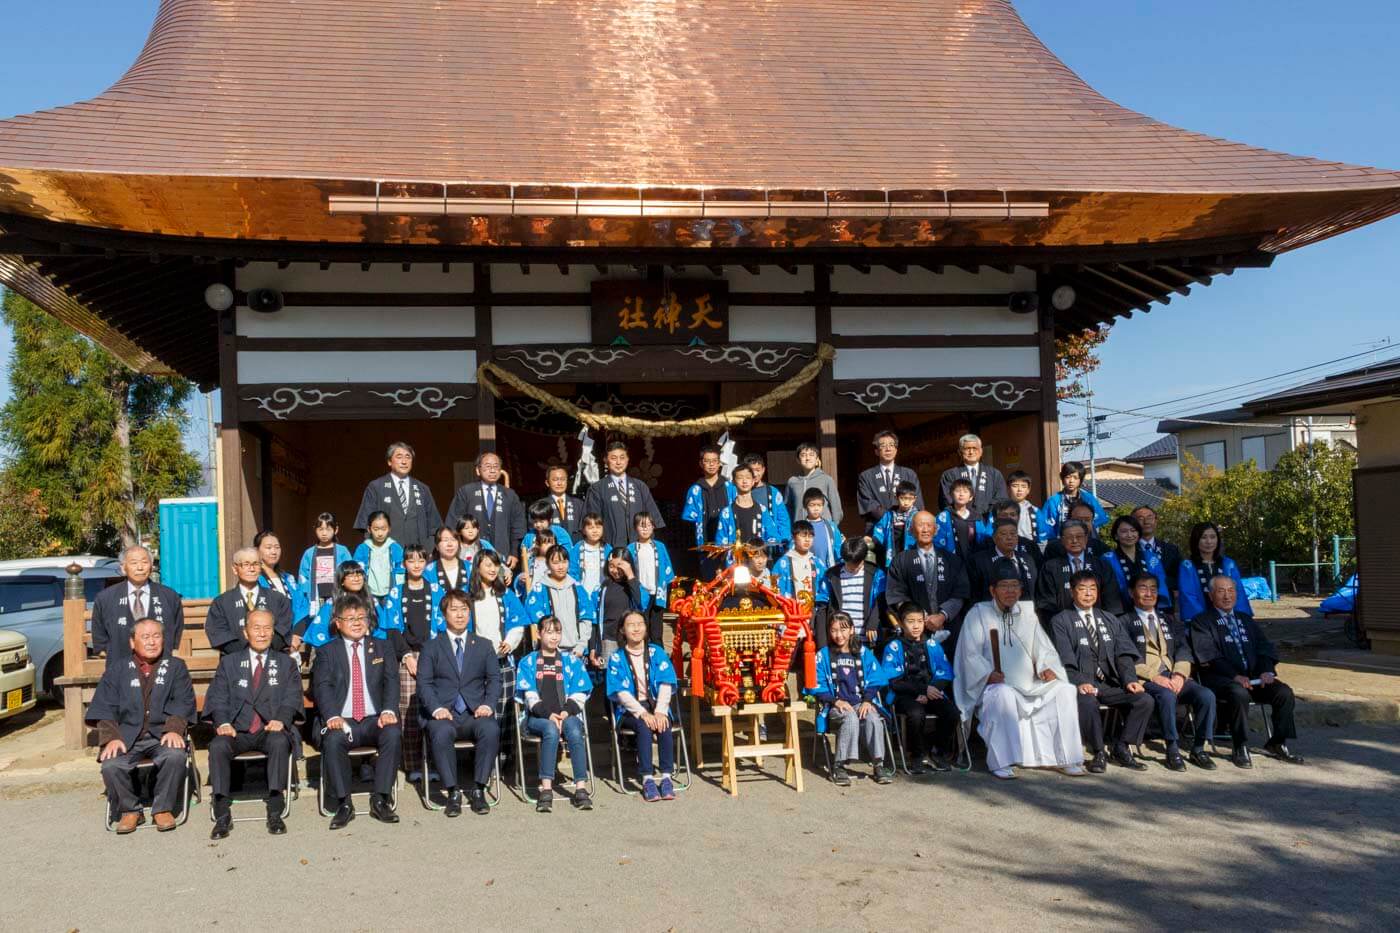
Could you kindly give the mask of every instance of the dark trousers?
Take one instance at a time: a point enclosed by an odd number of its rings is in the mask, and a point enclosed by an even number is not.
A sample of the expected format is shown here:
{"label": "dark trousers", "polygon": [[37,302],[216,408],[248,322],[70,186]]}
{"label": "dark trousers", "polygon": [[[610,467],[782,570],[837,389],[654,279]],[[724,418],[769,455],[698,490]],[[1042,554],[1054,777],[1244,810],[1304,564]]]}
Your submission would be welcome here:
{"label": "dark trousers", "polygon": [[953,737],[959,716],[958,709],[950,696],[951,684],[934,684],[944,691],[944,697],[938,700],[930,699],[925,703],[919,703],[914,696],[897,696],[895,703],[896,712],[905,717],[904,737],[909,757],[916,760],[926,753],[925,738],[928,717],[934,717],[933,732],[933,744],[945,755],[951,754],[955,749]]}
{"label": "dark trousers", "polygon": [[[660,771],[663,776],[671,776],[674,771],[674,734],[670,727],[661,732],[653,733],[645,723],[630,713],[624,713],[620,725],[635,730],[637,741],[637,753],[640,778],[644,781],[653,778],[653,737],[657,745]],[[674,725],[674,720],[667,721]]]}
{"label": "dark trousers", "polygon": [[1159,724],[1164,740],[1170,745],[1179,743],[1178,720],[1178,710],[1183,704],[1192,710],[1195,731],[1193,747],[1200,749],[1213,734],[1216,716],[1216,699],[1213,693],[1195,681],[1188,679],[1178,695],[1169,688],[1150,682],[1143,683],[1145,692],[1153,699]]}
{"label": "dark trousers", "polygon": [[647,638],[650,643],[663,645],[663,618],[664,610],[654,601],[645,613],[647,624]]}
{"label": "dark trousers", "polygon": [[236,755],[252,751],[260,751],[266,755],[267,785],[270,793],[285,791],[290,757],[292,753],[292,739],[287,731],[273,732],[264,729],[256,734],[241,732],[232,737],[215,735],[208,745],[208,766],[210,786],[215,797],[227,797],[230,792],[230,774],[232,760]]}
{"label": "dark trousers", "polygon": [[153,813],[176,812],[183,804],[180,795],[185,775],[187,756],[184,748],[170,748],[161,744],[159,738],[147,734],[134,742],[126,752],[102,763],[101,772],[109,801],[115,802],[118,813],[140,812],[142,808],[135,782],[138,764],[149,759],[155,762],[156,776],[151,808]]}
{"label": "dark trousers", "polygon": [[1271,707],[1274,741],[1280,742],[1295,738],[1297,734],[1294,717],[1295,695],[1289,686],[1276,679],[1273,684],[1254,686],[1247,690],[1236,681],[1224,678],[1216,678],[1207,682],[1218,700],[1220,717],[1229,727],[1233,745],[1237,747],[1246,745],[1248,740],[1248,708],[1251,700]]}
{"label": "dark trousers", "polygon": [[1155,707],[1152,697],[1146,693],[1134,694],[1124,689],[1099,683],[1097,695],[1077,693],[1081,737],[1086,745],[1097,753],[1105,748],[1106,738],[1103,718],[1099,710],[1100,704],[1117,710],[1120,715],[1120,725],[1112,741],[1133,745],[1140,744],[1144,740],[1146,729]]}
{"label": "dark trousers", "polygon": [[343,729],[327,730],[322,738],[322,779],[325,783],[326,797],[337,805],[349,797],[352,784],[352,773],[349,753],[352,748],[375,747],[378,752],[374,773],[374,792],[388,797],[393,791],[399,762],[402,734],[398,723],[381,728],[376,714],[359,721],[343,720],[351,727],[348,736]]}
{"label": "dark trousers", "polygon": [[458,787],[458,758],[454,743],[460,740],[474,742],[473,778],[476,786],[486,786],[490,781],[500,746],[500,728],[495,716],[476,718],[469,709],[452,718],[443,720],[430,719],[423,722],[423,728],[427,735],[432,760],[444,787],[450,791]]}

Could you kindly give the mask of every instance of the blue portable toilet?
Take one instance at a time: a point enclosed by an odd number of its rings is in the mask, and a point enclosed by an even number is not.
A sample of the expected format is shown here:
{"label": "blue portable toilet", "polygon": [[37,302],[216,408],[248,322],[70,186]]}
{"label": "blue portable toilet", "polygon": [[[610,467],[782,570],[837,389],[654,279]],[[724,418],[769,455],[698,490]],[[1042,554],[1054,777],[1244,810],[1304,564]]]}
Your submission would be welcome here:
{"label": "blue portable toilet", "polygon": [[216,497],[162,499],[159,503],[160,563],[160,581],[188,599],[214,598],[220,591],[219,537]]}

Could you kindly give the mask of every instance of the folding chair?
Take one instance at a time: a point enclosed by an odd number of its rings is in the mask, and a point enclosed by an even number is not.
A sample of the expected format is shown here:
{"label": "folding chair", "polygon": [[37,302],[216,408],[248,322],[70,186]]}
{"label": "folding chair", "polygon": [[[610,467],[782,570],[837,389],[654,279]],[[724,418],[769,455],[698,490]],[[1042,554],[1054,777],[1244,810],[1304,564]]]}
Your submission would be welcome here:
{"label": "folding chair", "polygon": [[[618,790],[627,795],[634,796],[641,792],[641,787],[634,791],[628,788],[622,759],[620,737],[626,735],[637,736],[636,729],[618,723],[615,706],[611,699],[607,697],[606,702],[613,753],[614,774],[613,778]],[[670,732],[677,737],[677,762],[684,768],[685,780],[681,781],[679,770],[676,775],[675,786],[678,791],[686,791],[690,786],[692,774],[685,729],[679,719],[679,704],[674,694],[670,706]]]}
{"label": "folding chair", "polygon": [[[364,816],[369,814],[369,809],[360,809],[354,802],[354,798],[357,794],[361,796],[368,796],[372,791],[357,791],[353,789],[359,764],[369,759],[378,758],[378,748],[369,745],[350,749],[348,754],[350,762],[351,788],[348,796],[356,816]],[[319,814],[323,817],[330,816],[331,812],[325,807],[325,777],[323,773],[317,785],[317,804]],[[401,772],[396,769],[395,780],[390,793],[390,810],[397,812],[400,785],[402,778]]]}
{"label": "folding chair", "polygon": [[[541,738],[527,731],[526,725],[527,711],[522,700],[516,698],[515,737],[516,766],[519,792],[528,803],[537,803],[537,798],[531,794],[525,778],[524,757],[523,745],[540,746]],[[588,789],[590,796],[594,796],[596,785],[591,748],[591,737],[586,714],[579,717],[582,726],[586,753],[586,766],[588,770]],[[561,735],[560,750],[561,757],[569,755],[568,744]],[[570,781],[577,789],[577,782],[570,777]],[[556,773],[556,784],[560,780]]]}
{"label": "folding chair", "polygon": [[[813,738],[811,758],[815,763],[818,745],[820,745],[826,766],[826,773],[829,780],[834,780],[835,772],[834,750],[829,732],[824,728],[817,728],[814,720]],[[882,766],[887,762],[892,773],[897,770],[897,762],[895,757],[889,724],[886,715],[877,708],[884,737],[885,754],[880,763]]]}
{"label": "folding chair", "polygon": [[[182,800],[177,826],[186,824],[193,803],[200,800],[200,780],[191,742],[187,735],[185,745],[186,756]],[[146,812],[152,804],[153,787],[155,776],[155,763],[153,759],[146,759],[136,765],[134,778],[141,810],[138,828],[154,827],[153,820],[148,820]],[[115,832],[114,828],[120,818],[120,814],[114,814],[115,801],[108,797],[104,813],[104,829],[109,832]]]}
{"label": "folding chair", "polygon": [[[281,816],[284,820],[290,815],[291,801],[299,797],[300,790],[295,751],[289,753],[286,784],[287,790],[283,795],[283,805]],[[241,816],[232,815],[235,811],[234,806],[239,804],[264,803],[265,797],[241,797],[230,794],[229,799],[232,822],[255,822],[264,820],[265,816]],[[267,762],[267,756],[263,751],[251,750],[233,756],[232,761],[246,765],[250,763]],[[212,806],[210,812],[211,823],[218,821]]]}
{"label": "folding chair", "polygon": [[[953,759],[953,767],[963,773],[969,772],[972,766],[966,724],[959,716],[957,723],[959,747]],[[908,764],[904,738],[907,725],[907,716],[896,712],[893,716],[894,728],[894,735],[897,746],[901,768],[906,775],[912,774]],[[929,718],[937,719],[932,714]]]}
{"label": "folding chair", "polygon": [[[423,763],[419,787],[423,806],[430,811],[438,811],[444,808],[431,801],[431,761],[428,735],[426,729],[421,734]],[[499,751],[494,761],[491,780],[488,784],[485,793],[489,808],[493,808],[499,804],[501,797],[501,756]],[[454,749],[458,754],[465,750],[471,750],[475,755],[476,745],[475,740],[455,740]]]}
{"label": "folding chair", "polygon": [[[1266,744],[1271,741],[1273,737],[1272,724],[1272,707],[1267,704],[1251,701],[1249,710],[1258,709],[1263,723],[1263,731],[1265,736]],[[1245,717],[1248,719],[1248,710]]]}

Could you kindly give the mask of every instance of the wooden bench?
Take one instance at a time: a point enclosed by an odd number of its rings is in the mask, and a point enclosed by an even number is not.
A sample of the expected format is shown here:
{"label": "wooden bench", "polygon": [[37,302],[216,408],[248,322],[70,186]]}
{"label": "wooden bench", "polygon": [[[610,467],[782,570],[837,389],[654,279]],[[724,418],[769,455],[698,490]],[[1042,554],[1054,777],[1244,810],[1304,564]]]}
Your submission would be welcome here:
{"label": "wooden bench", "polygon": [[[70,573],[64,604],[64,675],[55,682],[63,690],[65,744],[67,748],[81,749],[95,744],[95,730],[86,724],[85,714],[106,667],[106,658],[91,656],[90,614],[87,610],[80,578]],[[204,624],[211,599],[187,599],[183,601],[184,627],[180,643],[171,654],[184,660],[190,672],[196,696],[197,709],[202,712],[204,698],[222,655],[210,645]]]}

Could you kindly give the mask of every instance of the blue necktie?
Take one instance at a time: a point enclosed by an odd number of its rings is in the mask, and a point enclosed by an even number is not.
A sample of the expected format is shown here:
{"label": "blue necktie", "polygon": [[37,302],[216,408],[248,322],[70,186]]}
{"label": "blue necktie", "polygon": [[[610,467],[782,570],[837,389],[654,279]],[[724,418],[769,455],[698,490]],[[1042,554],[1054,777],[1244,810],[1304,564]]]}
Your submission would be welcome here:
{"label": "blue necktie", "polygon": [[[456,668],[460,678],[463,669],[464,659],[464,639],[460,638],[455,638],[455,658]],[[456,695],[453,706],[454,713],[460,714],[466,710],[466,704],[459,690]]]}
{"label": "blue necktie", "polygon": [[486,487],[486,513],[488,517],[494,515],[495,495],[495,489],[493,484]]}

